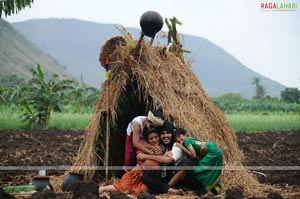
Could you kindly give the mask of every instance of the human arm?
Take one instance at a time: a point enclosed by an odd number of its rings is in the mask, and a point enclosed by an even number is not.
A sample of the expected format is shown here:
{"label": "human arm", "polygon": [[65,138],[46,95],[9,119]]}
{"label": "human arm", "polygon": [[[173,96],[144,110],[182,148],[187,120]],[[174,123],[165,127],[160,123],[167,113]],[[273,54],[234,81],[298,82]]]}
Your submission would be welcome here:
{"label": "human arm", "polygon": [[159,162],[163,164],[169,164],[173,162],[174,160],[171,156],[159,155],[142,154],[138,154],[137,157],[137,159],[142,161],[148,159],[149,159]]}
{"label": "human arm", "polygon": [[150,154],[152,153],[151,149],[151,145],[144,140],[141,140],[140,138],[141,134],[142,134],[140,125],[138,123],[134,121],[132,125],[133,125],[133,147],[134,147],[141,151],[145,153]]}
{"label": "human arm", "polygon": [[139,144],[146,148],[147,151],[146,152],[144,151],[142,152],[149,154],[162,155],[162,147],[159,145],[153,145],[149,144],[146,140],[140,139]]}
{"label": "human arm", "polygon": [[171,151],[168,151],[164,154],[166,155],[156,155],[142,154],[138,154],[137,158],[140,160],[142,160],[149,159],[154,160],[163,164],[168,164],[176,162],[182,158],[183,156],[182,150],[178,147],[174,146]]}
{"label": "human arm", "polygon": [[185,153],[190,157],[192,158],[196,158],[196,152],[192,145],[193,144],[190,144],[186,147],[179,143],[176,143],[177,148],[178,147]]}

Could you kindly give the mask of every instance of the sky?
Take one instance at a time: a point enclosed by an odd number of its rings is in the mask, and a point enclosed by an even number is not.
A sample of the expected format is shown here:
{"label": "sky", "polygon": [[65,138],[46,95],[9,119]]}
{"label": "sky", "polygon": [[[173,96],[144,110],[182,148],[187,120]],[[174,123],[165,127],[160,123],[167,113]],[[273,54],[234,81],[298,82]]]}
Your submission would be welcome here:
{"label": "sky", "polygon": [[[182,22],[182,25],[177,28],[179,33],[198,36],[209,40],[222,48],[231,54],[247,67],[263,75],[288,87],[298,87],[300,90],[300,0],[186,0],[87,0],[81,1],[69,0],[34,0],[33,6],[24,9],[17,14],[3,18],[10,22],[18,22],[30,19],[47,18],[71,18],[103,23],[121,24],[126,27],[133,27],[140,28],[139,21],[141,15],[147,11],[156,11],[161,14],[163,18],[167,17],[170,18],[174,16]],[[283,4],[288,4],[294,6],[291,8],[280,9],[274,8],[274,3],[278,7]],[[261,4],[268,3],[268,7],[261,8]],[[167,30],[166,25],[164,25],[163,30]],[[273,7],[269,6],[271,2]]]}

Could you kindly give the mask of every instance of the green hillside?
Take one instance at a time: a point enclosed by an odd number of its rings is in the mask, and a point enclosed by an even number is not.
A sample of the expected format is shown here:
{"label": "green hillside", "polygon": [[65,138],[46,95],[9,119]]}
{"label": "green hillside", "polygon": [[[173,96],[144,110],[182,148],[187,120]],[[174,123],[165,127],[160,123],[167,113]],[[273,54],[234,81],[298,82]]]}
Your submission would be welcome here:
{"label": "green hillside", "polygon": [[[84,82],[99,88],[101,83],[104,79],[105,70],[99,65],[98,58],[100,49],[104,42],[111,37],[122,34],[111,24],[102,24],[72,19],[37,19],[12,24],[13,26],[44,51],[48,53],[56,59],[63,65],[65,65],[67,70],[79,79],[82,74]],[[253,77],[259,77],[262,83],[267,89],[267,95],[274,96],[280,96],[280,91],[285,88],[283,85],[257,73],[241,63],[233,56],[220,47],[203,38],[189,35],[184,35],[184,48],[192,51],[192,54],[187,54],[189,60],[192,59],[192,68],[207,92],[211,96],[218,96],[223,94],[232,92],[242,94],[245,98],[250,98],[254,96],[255,88],[252,84]],[[138,39],[140,30],[135,28],[127,28]],[[161,41],[159,42],[163,45],[166,41]]]}
{"label": "green hillside", "polygon": [[29,41],[9,24],[5,21],[0,19],[0,76],[15,75],[27,79],[31,78],[30,68],[35,68],[37,64],[41,65],[45,75],[50,76],[53,74],[58,74],[60,78],[72,78],[72,76],[63,69],[58,63],[55,59],[41,51],[39,48]]}

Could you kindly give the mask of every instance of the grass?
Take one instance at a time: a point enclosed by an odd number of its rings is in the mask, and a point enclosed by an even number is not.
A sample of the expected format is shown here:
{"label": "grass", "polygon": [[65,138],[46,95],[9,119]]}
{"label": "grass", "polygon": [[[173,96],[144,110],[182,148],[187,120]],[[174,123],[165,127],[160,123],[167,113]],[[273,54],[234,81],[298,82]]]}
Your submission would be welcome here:
{"label": "grass", "polygon": [[[50,119],[49,129],[73,130],[81,130],[86,128],[92,115],[92,113],[52,113]],[[26,124],[18,117],[22,114],[15,108],[13,108],[0,106],[0,130],[22,129],[26,129]]]}
{"label": "grass", "polygon": [[90,119],[91,119],[92,115],[91,113],[52,113],[50,118],[50,122],[49,127],[51,129],[74,130],[79,130],[84,129],[86,128],[88,124]]}
{"label": "grass", "polygon": [[21,129],[25,127],[25,126],[19,118],[19,112],[11,108],[0,106],[0,130],[18,129]]}
{"label": "grass", "polygon": [[283,131],[300,130],[300,115],[292,114],[282,114],[266,115],[244,114],[227,114],[226,117],[231,125],[235,132],[257,132],[278,131]]}
{"label": "grass", "polygon": [[[229,114],[225,115],[235,132],[258,132],[277,131],[281,131],[300,130],[300,114],[286,114],[288,113],[277,114],[263,115],[239,113],[237,114]],[[82,130],[86,128],[93,114],[91,113],[52,113],[51,116],[49,128],[51,129],[72,130]],[[20,112],[15,108],[0,106],[0,130],[19,129],[23,129],[27,126],[19,119]]]}

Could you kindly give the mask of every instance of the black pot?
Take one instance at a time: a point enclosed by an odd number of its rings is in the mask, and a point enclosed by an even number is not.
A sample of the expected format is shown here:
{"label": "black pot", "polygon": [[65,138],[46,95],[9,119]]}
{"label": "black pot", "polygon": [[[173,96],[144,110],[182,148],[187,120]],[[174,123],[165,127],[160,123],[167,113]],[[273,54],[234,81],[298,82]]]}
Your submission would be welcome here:
{"label": "black pot", "polygon": [[156,33],[162,29],[163,25],[163,20],[162,16],[158,13],[154,11],[147,11],[141,16],[140,21],[140,25],[142,29],[143,34],[149,37],[154,37]]}
{"label": "black pot", "polygon": [[75,182],[83,181],[84,179],[84,175],[76,173],[74,173],[70,172],[68,176],[63,180],[62,185],[62,190],[65,191],[68,186]]}
{"label": "black pot", "polygon": [[50,182],[49,176],[34,176],[33,181],[30,183],[35,186],[36,186],[36,191],[40,191],[47,190],[53,191],[53,187]]}

